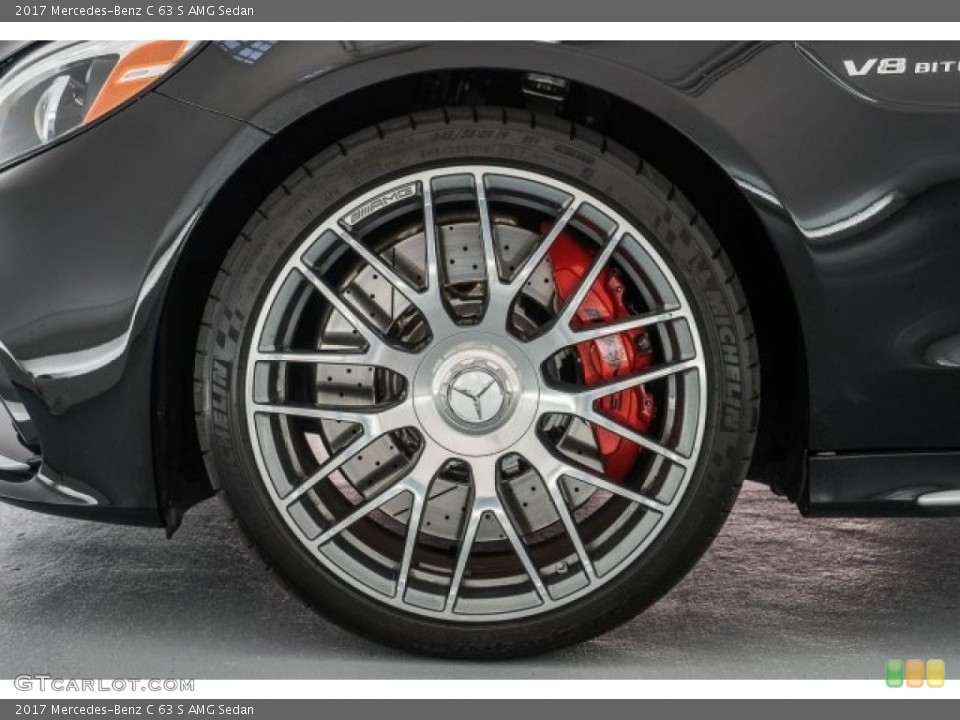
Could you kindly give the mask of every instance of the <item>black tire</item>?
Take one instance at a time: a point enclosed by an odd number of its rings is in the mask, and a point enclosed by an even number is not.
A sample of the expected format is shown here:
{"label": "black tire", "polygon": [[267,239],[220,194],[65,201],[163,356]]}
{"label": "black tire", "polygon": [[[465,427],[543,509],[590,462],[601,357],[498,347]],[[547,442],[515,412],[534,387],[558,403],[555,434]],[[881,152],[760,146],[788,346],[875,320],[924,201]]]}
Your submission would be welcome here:
{"label": "black tire", "polygon": [[[628,150],[597,134],[563,121],[514,110],[457,108],[427,112],[385,123],[352,136],[307,162],[264,201],[232,247],[212,288],[197,348],[195,383],[197,426],[209,474],[244,535],[282,582],[324,616],[368,638],[406,650],[446,657],[481,659],[515,657],[556,649],[594,637],[623,623],[659,599],[687,573],[717,535],[736,498],[751,457],[759,412],[759,359],[746,298],[724,250],[704,220],[674,185]],[[481,161],[533,169],[589,190],[646,228],[683,285],[699,318],[709,383],[706,426],[700,459],[686,493],[668,525],[630,568],[579,601],[522,621],[456,624],[405,613],[378,602],[346,585],[307,553],[278,515],[265,490],[251,454],[243,407],[243,360],[263,292],[303,234],[353,194],[382,180],[422,168]]]}

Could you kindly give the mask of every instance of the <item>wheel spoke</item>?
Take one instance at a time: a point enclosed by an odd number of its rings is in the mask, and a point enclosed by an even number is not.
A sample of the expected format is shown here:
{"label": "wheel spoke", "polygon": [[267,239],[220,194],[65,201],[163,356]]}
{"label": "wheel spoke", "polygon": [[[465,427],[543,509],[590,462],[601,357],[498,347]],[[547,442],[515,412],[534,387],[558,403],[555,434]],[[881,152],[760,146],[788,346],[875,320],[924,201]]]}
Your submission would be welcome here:
{"label": "wheel spoke", "polygon": [[409,491],[406,485],[401,481],[360,504],[344,518],[336,523],[321,534],[317,540],[318,546],[323,546],[350,526],[402,493]]}
{"label": "wheel spoke", "polygon": [[581,281],[573,295],[564,306],[556,321],[562,327],[568,326],[589,292],[618,247],[624,235],[623,230],[618,230],[614,236],[609,240],[594,260],[588,272]]}
{"label": "wheel spoke", "polygon": [[322,407],[307,405],[294,405],[271,403],[253,403],[253,411],[257,413],[323,420],[358,425],[365,436],[374,439],[387,433],[402,429],[411,423],[413,411],[411,401],[406,401],[383,408],[373,408],[365,410],[355,409],[348,410],[337,407]]}
{"label": "wheel spoke", "polygon": [[369,346],[379,341],[379,329],[363,315],[357,312],[347,303],[341,297],[311,266],[301,259],[299,265],[299,271],[340,314],[344,316]]}
{"label": "wheel spoke", "polygon": [[408,298],[419,310],[430,326],[434,338],[441,338],[460,331],[456,320],[449,312],[444,294],[444,289],[438,237],[431,179],[426,179],[421,182],[422,192],[422,209],[424,228],[425,264],[426,289],[414,298]]}
{"label": "wheel spoke", "polygon": [[596,576],[596,571],[583,543],[573,515],[570,511],[559,485],[558,478],[545,479],[545,483],[556,511],[574,548],[588,581],[592,582]]}
{"label": "wheel spoke", "polygon": [[331,407],[327,408],[308,405],[292,405],[272,403],[254,403],[254,411],[258,413],[342,422],[361,425],[365,430],[375,422],[375,411],[367,412]]}
{"label": "wheel spoke", "polygon": [[410,572],[413,554],[423,517],[425,504],[425,495],[415,491],[411,491],[411,505],[402,559],[394,595],[402,600],[405,594]]}
{"label": "wheel spoke", "polygon": [[508,514],[501,505],[491,512],[493,512],[517,555],[543,603],[549,603],[551,599],[543,583],[542,579],[526,545],[516,530]]}
{"label": "wheel spoke", "polygon": [[330,457],[321,465],[319,469],[282,499],[288,508],[298,501],[307,493],[332,473],[337,470],[354,457],[379,439],[382,435],[375,437],[364,437],[355,439],[348,445]]}
{"label": "wheel spoke", "polygon": [[592,410],[582,415],[585,420],[622,437],[633,443],[664,457],[672,462],[686,469],[690,465],[691,459],[635,431],[596,411]]}
{"label": "wheel spoke", "polygon": [[637,330],[689,317],[684,309],[677,308],[647,313],[633,317],[600,324],[591,324],[584,328],[575,330],[567,323],[558,321],[549,332],[539,335],[527,343],[525,347],[529,355],[541,363],[556,355],[560,351],[570,346],[593,341],[621,333]]}
{"label": "wheel spoke", "polygon": [[362,502],[345,517],[323,532],[318,539],[318,545],[322,546],[350,526],[387,502],[405,492],[411,492],[415,498],[419,496],[421,500],[426,496],[427,490],[442,462],[442,453],[433,445],[428,443],[422,449],[419,456],[406,471],[396,478],[390,486],[380,491],[377,495]]}
{"label": "wheel spoke", "polygon": [[566,228],[570,221],[580,209],[581,204],[571,200],[553,227],[533,252],[516,271],[508,286],[513,296],[526,283],[549,252],[560,235]]}
{"label": "wheel spoke", "polygon": [[577,471],[574,467],[568,465],[547,449],[538,437],[534,436],[525,439],[517,448],[517,452],[539,473],[550,495],[552,503],[575,550],[588,581],[592,582],[596,577],[595,569],[583,543],[573,515],[570,510],[560,488],[560,480],[564,474],[564,470]]}
{"label": "wheel spoke", "polygon": [[500,282],[499,270],[497,265],[494,236],[484,182],[484,177],[481,173],[474,176],[478,209],[480,217],[481,237],[488,287],[492,287]]}
{"label": "wheel spoke", "polygon": [[581,390],[577,393],[579,399],[584,403],[592,407],[593,403],[609,395],[615,394],[642,384],[646,384],[662,378],[681,373],[697,367],[699,363],[695,360],[688,360],[679,362],[667,364],[652,369],[646,370],[616,379],[602,384],[589,386]]}
{"label": "wheel spoke", "polygon": [[370,352],[348,352],[302,351],[271,351],[259,351],[253,354],[254,362],[316,364],[347,365],[361,365],[374,364],[369,362]]}
{"label": "wheel spoke", "polygon": [[545,588],[540,575],[531,557],[525,544],[516,529],[499,496],[497,485],[498,458],[494,456],[485,456],[470,460],[472,478],[476,496],[473,503],[473,513],[479,512],[481,517],[488,515],[495,517],[518,557],[543,603],[550,603],[550,598]]}
{"label": "wheel spoke", "polygon": [[669,322],[685,316],[682,310],[677,309],[660,312],[647,313],[626,319],[595,325],[591,325],[583,329],[568,330],[570,344],[592,341],[611,335],[642,329],[658,324]]}
{"label": "wheel spoke", "polygon": [[571,199],[562,215],[544,239],[524,262],[509,282],[502,282],[498,275],[488,285],[489,299],[483,322],[491,330],[495,331],[505,324],[505,318],[509,317],[515,298],[529,278],[536,269],[577,210],[579,206]]}
{"label": "wheel spoke", "polygon": [[[627,498],[631,501],[662,513],[666,511],[669,506],[632,490],[619,483],[614,483],[586,469],[572,464],[547,448],[539,438],[530,438],[517,446],[517,452],[527,460],[540,474],[551,493],[555,502],[568,510],[568,517],[572,518],[559,488],[560,481],[564,476]],[[556,510],[560,515],[572,538],[575,534],[565,520],[559,506]]]}
{"label": "wheel spoke", "polygon": [[560,481],[566,477],[606,491],[660,513],[666,512],[669,506],[640,494],[621,484],[611,482],[605,478],[571,464],[560,458],[548,449],[539,438],[528,438],[517,447],[517,452],[538,471],[549,493],[555,509],[577,554],[588,580],[592,581],[598,576],[581,537],[577,524],[560,488]]}
{"label": "wheel spoke", "polygon": [[327,365],[340,366],[366,366],[386,368],[406,377],[411,373],[418,359],[417,355],[396,349],[385,343],[378,342],[370,345],[366,351],[359,352],[282,350],[263,350],[252,353],[253,362]]}
{"label": "wheel spoke", "polygon": [[615,495],[617,495],[637,504],[662,514],[668,510],[670,506],[648,497],[619,483],[615,483],[593,473],[571,465],[564,464],[563,468],[556,477],[557,483],[561,477],[566,477],[595,487]]}
{"label": "wheel spoke", "polygon": [[377,255],[369,250],[358,240],[339,226],[335,226],[335,231],[344,242],[412,304],[422,311],[418,303],[418,292],[414,289]]}
{"label": "wheel spoke", "polygon": [[442,283],[440,275],[440,266],[438,250],[438,240],[436,230],[435,210],[433,200],[431,181],[427,179],[422,182],[423,213],[424,227],[426,274],[428,290],[439,298],[442,292]]}
{"label": "wheel spoke", "polygon": [[457,557],[455,568],[449,587],[445,605],[446,612],[452,614],[455,609],[467,563],[469,559],[481,520],[485,513],[484,509],[474,504],[471,509],[461,542]]}

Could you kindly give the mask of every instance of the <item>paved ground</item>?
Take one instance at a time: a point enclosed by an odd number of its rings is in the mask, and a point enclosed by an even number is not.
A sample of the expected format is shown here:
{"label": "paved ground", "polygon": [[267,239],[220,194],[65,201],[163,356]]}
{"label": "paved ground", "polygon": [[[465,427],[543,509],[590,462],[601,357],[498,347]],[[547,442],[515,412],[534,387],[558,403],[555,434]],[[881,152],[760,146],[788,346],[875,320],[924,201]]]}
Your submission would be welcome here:
{"label": "paved ground", "polygon": [[320,619],[273,584],[237,540],[214,502],[193,510],[180,532],[169,543],[159,531],[107,526],[46,517],[0,505],[0,678],[27,672],[86,677],[307,678],[464,677],[654,677],[880,678],[886,657],[944,658],[948,668],[960,668],[960,520],[803,520],[790,505],[757,486],[749,486],[720,539],[693,573],[659,605],[614,633],[575,649],[533,660],[487,665],[451,663],[410,657],[358,639]]}

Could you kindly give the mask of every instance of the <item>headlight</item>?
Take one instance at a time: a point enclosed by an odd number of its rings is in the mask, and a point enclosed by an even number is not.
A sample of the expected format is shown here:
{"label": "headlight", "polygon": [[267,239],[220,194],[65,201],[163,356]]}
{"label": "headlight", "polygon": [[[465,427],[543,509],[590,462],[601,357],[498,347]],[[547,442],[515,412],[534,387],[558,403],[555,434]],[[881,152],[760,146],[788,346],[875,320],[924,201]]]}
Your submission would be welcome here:
{"label": "headlight", "polygon": [[143,91],[176,65],[195,43],[186,41],[110,42],[65,42],[51,43],[25,57],[0,79],[0,164],[34,149],[58,139],[99,118]]}

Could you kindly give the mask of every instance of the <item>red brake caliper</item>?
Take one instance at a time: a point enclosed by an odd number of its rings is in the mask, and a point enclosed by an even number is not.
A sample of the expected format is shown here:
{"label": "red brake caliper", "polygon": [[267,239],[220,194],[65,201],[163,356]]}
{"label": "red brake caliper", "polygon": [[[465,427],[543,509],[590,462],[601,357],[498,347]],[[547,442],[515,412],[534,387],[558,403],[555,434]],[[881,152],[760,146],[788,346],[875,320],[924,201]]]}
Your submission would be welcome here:
{"label": "red brake caliper", "polygon": [[[652,361],[651,343],[645,328],[605,336],[597,340],[580,343],[576,346],[586,385],[597,385],[648,367]],[[575,315],[572,327],[579,328],[593,324],[604,324],[631,316],[624,302],[624,286],[618,274],[609,268],[605,268],[590,289]],[[575,293],[583,277],[589,270],[593,256],[581,242],[567,232],[561,232],[549,252],[558,298],[562,304]],[[648,431],[656,413],[655,400],[643,385],[638,386],[606,396],[596,402],[595,409],[619,423],[639,433]],[[640,446],[608,430],[594,426],[593,431],[606,475],[613,480],[622,481],[634,466],[642,450]],[[544,234],[551,229],[547,226],[540,229]]]}

